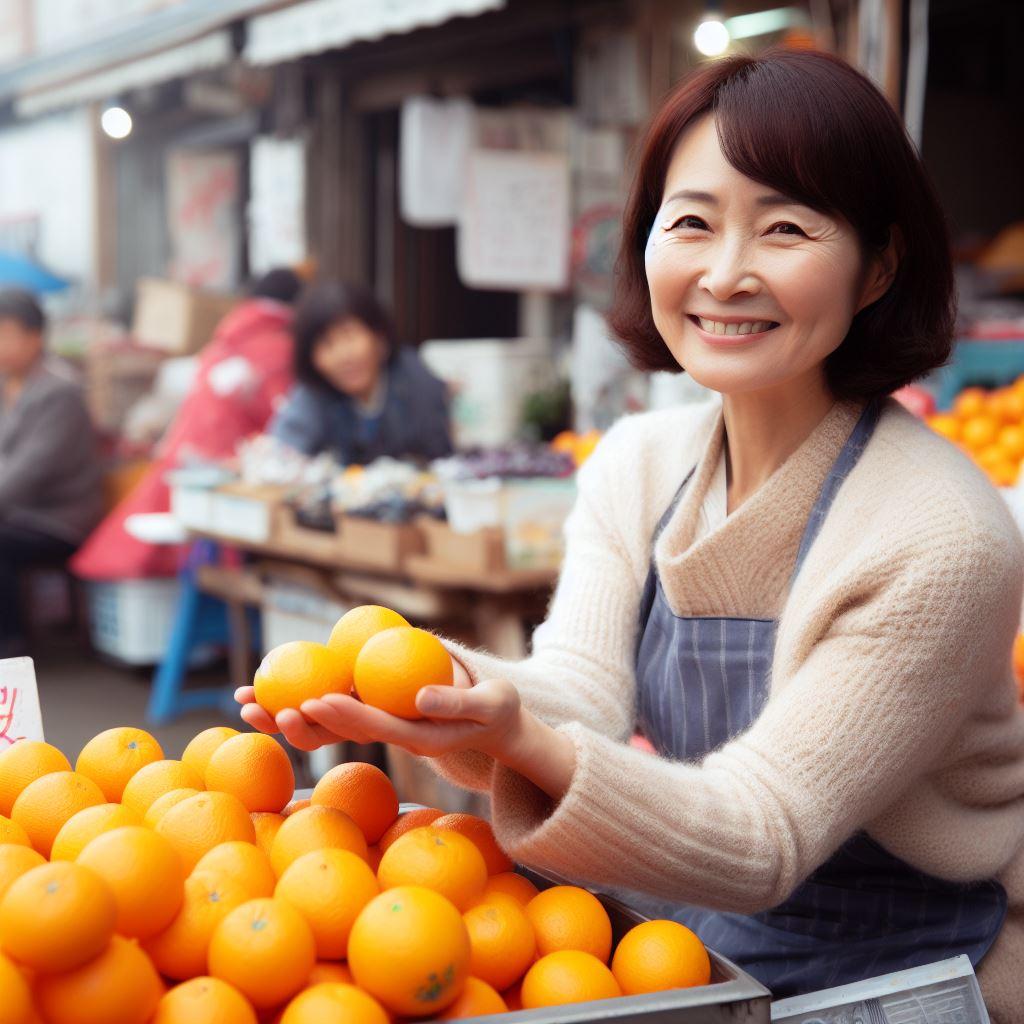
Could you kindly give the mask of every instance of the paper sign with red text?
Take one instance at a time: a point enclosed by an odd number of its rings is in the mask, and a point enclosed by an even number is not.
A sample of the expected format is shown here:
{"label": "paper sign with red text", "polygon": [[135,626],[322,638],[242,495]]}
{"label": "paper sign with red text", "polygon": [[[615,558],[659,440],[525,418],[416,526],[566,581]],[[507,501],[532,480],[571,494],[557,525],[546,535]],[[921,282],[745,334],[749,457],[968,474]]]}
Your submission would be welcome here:
{"label": "paper sign with red text", "polygon": [[40,706],[33,660],[27,657],[0,660],[0,753],[21,738],[44,740]]}

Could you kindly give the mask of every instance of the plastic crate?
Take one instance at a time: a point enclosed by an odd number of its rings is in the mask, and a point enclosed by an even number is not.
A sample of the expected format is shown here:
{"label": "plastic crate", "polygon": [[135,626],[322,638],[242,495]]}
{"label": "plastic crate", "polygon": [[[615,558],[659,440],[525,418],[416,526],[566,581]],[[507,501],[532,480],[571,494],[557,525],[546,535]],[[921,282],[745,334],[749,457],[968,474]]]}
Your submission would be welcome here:
{"label": "plastic crate", "polygon": [[131,665],[154,665],[162,659],[167,647],[174,621],[181,584],[177,579],[131,579],[133,580],[95,582],[88,584],[87,595],[91,640],[96,650],[118,661]]}

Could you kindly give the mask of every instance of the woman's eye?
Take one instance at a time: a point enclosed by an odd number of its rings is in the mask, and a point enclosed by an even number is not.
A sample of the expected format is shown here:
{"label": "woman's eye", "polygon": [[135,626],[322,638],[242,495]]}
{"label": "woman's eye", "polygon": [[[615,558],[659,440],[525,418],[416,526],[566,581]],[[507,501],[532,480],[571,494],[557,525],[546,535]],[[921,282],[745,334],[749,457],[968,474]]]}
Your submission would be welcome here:
{"label": "woman's eye", "polygon": [[774,225],[769,230],[771,234],[782,229],[781,233],[788,234],[793,234],[804,235],[805,233],[800,227],[790,222],[781,222],[778,224]]}
{"label": "woman's eye", "polygon": [[672,225],[672,230],[681,227],[702,229],[707,227],[706,222],[701,218],[694,215],[686,215],[675,221]]}

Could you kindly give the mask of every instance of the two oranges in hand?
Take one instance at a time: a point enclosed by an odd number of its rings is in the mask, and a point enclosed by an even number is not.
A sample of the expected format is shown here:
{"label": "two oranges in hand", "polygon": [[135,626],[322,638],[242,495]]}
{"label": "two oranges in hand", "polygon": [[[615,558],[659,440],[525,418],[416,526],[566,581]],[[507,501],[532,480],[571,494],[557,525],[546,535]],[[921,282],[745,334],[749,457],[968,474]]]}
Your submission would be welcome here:
{"label": "two oranges in hand", "polygon": [[367,704],[406,719],[423,718],[415,703],[418,691],[428,685],[453,685],[453,666],[450,654],[433,634],[411,626],[401,615],[387,608],[369,605],[354,608],[339,620],[326,644],[298,640],[284,644],[269,652],[254,675],[255,701],[274,717],[285,708],[299,708],[304,700],[321,698],[329,694],[352,694]]}

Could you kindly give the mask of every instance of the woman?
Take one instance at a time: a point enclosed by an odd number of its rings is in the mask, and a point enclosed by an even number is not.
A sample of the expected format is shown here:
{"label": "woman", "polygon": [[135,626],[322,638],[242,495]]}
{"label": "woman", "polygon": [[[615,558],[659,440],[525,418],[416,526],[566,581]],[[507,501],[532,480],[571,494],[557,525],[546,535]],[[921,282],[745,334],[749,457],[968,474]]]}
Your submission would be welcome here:
{"label": "woman", "polygon": [[[1021,608],[1022,544],[1001,500],[964,456],[885,396],[948,356],[953,319],[952,269],[940,209],[896,114],[868,80],[833,56],[779,52],[705,64],[670,97],[650,129],[626,214],[614,326],[639,366],[679,366],[723,397],[714,410],[682,408],[629,418],[612,429],[582,472],[559,589],[529,659],[513,664],[451,645],[460,686],[419,692],[423,722],[401,722],[348,697],[332,696],[271,718],[253,704],[242,711],[247,721],[307,748],[342,737],[388,741],[430,756],[448,778],[491,794],[496,835],[516,860],[601,885],[642,890],[784,997],[966,953],[976,965],[993,1020],[1019,1020],[1024,939],[1024,725],[1010,673],[1010,648]],[[637,724],[662,756],[654,757],[625,743]]]}
{"label": "woman", "polygon": [[300,303],[294,326],[296,387],[271,426],[271,433],[289,446],[310,455],[331,451],[342,464],[365,464],[383,456],[435,459],[452,451],[448,420],[448,397],[445,385],[430,373],[413,349],[397,346],[388,315],[370,293],[354,285],[327,284],[315,287]]}

